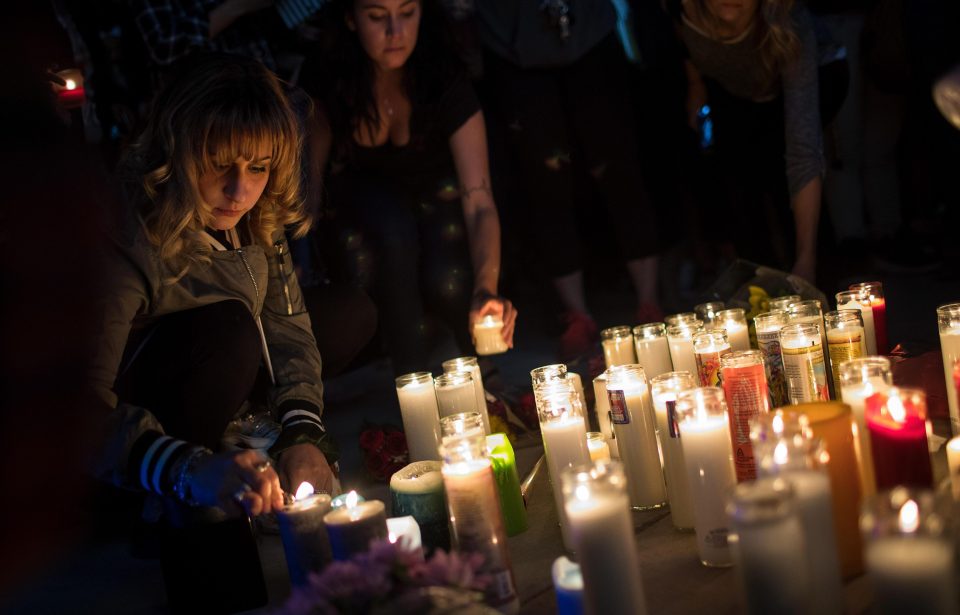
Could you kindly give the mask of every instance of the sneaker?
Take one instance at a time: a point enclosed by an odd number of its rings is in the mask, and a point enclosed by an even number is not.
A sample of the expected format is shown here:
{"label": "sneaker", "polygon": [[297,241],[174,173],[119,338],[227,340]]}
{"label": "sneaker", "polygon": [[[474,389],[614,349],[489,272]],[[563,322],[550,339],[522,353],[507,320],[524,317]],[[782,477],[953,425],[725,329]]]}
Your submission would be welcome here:
{"label": "sneaker", "polygon": [[588,315],[582,312],[571,312],[564,313],[563,318],[565,329],[560,338],[559,351],[559,359],[563,362],[568,362],[588,352],[598,340],[599,329],[594,320]]}

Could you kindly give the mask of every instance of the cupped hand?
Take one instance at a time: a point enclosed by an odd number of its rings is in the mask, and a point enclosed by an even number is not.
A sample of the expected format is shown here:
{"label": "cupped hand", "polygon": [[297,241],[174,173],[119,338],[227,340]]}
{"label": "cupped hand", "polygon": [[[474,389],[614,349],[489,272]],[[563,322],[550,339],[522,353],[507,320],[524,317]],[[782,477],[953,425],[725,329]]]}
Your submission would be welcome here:
{"label": "cupped hand", "polygon": [[250,517],[268,513],[282,506],[283,500],[279,477],[266,457],[257,451],[249,450],[241,452],[222,453],[209,456],[199,461],[193,473],[190,485],[192,498],[199,504],[206,506],[216,506],[228,512],[244,513]]}
{"label": "cupped hand", "polygon": [[509,348],[513,348],[513,338],[518,312],[510,300],[504,297],[481,291],[475,294],[472,300],[468,323],[470,334],[473,339],[474,325],[488,315],[499,316],[503,323],[502,336]]}
{"label": "cupped hand", "polygon": [[280,479],[280,483],[289,493],[294,494],[302,482],[309,482],[314,488],[314,492],[323,492],[334,496],[334,474],[323,454],[314,444],[302,443],[293,446],[281,452],[277,461],[277,468]]}

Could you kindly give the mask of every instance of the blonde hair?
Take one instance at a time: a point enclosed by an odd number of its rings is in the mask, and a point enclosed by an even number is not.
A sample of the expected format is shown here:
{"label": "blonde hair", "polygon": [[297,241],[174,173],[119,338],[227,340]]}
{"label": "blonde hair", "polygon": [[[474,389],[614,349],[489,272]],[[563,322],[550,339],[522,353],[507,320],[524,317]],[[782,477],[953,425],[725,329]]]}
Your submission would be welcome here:
{"label": "blonde hair", "polygon": [[[791,15],[794,5],[794,0],[758,0],[756,26],[760,35],[759,54],[768,79],[772,81],[787,65],[799,57],[801,44],[795,29]],[[687,0],[684,4],[684,9],[695,23],[704,25],[712,32],[719,31],[719,22],[707,5],[707,0]]]}
{"label": "blonde hair", "polygon": [[160,258],[176,272],[169,283],[182,277],[192,265],[209,262],[210,247],[199,234],[213,222],[213,216],[199,194],[198,178],[219,162],[241,158],[256,159],[260,146],[269,145],[271,149],[267,184],[257,204],[245,217],[255,242],[269,248],[275,231],[292,225],[294,236],[305,235],[311,222],[300,197],[300,140],[297,120],[277,78],[260,63],[254,60],[223,54],[210,54],[192,58],[186,68],[172,80],[156,98],[145,130],[125,155],[122,170],[128,181],[134,183],[135,202],[143,219],[148,240],[157,248]]}

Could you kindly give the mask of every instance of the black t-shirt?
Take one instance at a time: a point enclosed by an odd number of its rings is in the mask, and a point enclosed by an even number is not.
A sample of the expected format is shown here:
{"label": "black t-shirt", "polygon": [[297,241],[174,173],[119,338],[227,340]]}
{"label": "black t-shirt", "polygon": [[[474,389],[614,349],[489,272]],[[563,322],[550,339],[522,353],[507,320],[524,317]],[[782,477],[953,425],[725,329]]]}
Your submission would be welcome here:
{"label": "black t-shirt", "polygon": [[334,151],[344,151],[343,158],[334,162],[334,169],[366,176],[379,176],[418,194],[425,191],[434,192],[438,182],[456,177],[449,141],[450,137],[471,117],[481,108],[475,92],[466,74],[462,73],[450,81],[436,100],[413,105],[410,120],[410,138],[407,144],[397,146],[389,140],[381,146],[366,147],[353,142],[346,148],[334,147]]}

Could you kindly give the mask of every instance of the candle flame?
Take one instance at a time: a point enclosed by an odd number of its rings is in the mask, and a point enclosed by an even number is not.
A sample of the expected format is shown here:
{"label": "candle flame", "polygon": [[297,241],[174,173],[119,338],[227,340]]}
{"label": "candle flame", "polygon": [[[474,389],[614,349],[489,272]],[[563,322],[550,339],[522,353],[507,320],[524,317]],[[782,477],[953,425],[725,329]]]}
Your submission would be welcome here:
{"label": "candle flame", "polygon": [[308,482],[304,481],[299,486],[296,491],[295,500],[300,500],[304,499],[308,497],[314,493],[314,488],[312,484]]}
{"label": "candle flame", "polygon": [[576,498],[581,501],[586,501],[590,499],[590,489],[585,485],[580,485],[575,488],[574,494]]}
{"label": "candle flame", "polygon": [[391,530],[388,534],[388,539],[391,544],[395,544],[399,538],[397,534],[396,534],[392,531]]}
{"label": "candle flame", "polygon": [[784,431],[784,421],[782,415],[778,414],[773,417],[772,423],[772,427],[775,434],[782,434]]}
{"label": "candle flame", "polygon": [[483,325],[487,326],[491,326],[494,325],[495,321],[493,316],[491,315],[486,315],[483,319]]}
{"label": "candle flame", "polygon": [[348,509],[352,509],[356,507],[358,503],[358,496],[357,491],[353,490],[348,493],[345,499],[345,504]]}
{"label": "candle flame", "polygon": [[887,401],[887,410],[892,419],[898,423],[902,423],[905,421],[907,412],[899,396],[890,396]]}
{"label": "candle flame", "polygon": [[782,465],[786,463],[789,458],[789,454],[786,441],[782,440],[777,443],[775,448],[774,455],[774,462],[778,465]]}
{"label": "candle flame", "polygon": [[901,531],[907,533],[913,533],[919,528],[919,509],[917,504],[913,499],[909,500],[901,507],[899,515],[899,526]]}
{"label": "candle flame", "polygon": [[65,88],[68,90],[74,90],[77,88],[77,84],[75,80],[71,79],[66,79],[65,82]]}

